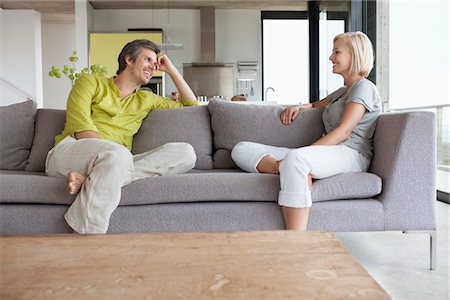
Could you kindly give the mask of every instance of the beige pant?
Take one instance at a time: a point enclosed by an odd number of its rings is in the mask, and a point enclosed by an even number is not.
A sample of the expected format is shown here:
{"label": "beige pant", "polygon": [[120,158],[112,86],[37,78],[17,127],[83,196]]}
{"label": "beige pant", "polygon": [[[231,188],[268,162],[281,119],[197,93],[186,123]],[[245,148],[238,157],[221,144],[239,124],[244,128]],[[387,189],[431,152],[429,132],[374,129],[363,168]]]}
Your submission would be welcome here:
{"label": "beige pant", "polygon": [[196,160],[196,156],[193,147],[186,143],[169,143],[150,151],[133,156],[126,147],[110,141],[99,139],[83,139],[77,140],[71,137],[67,137],[48,152],[46,163],[46,172],[48,176],[66,178],[69,172],[74,171],[88,176],[75,200],[65,215],[66,222],[78,233],[107,233],[110,217],[119,204],[121,196],[121,187],[133,181],[147,177],[183,173],[193,168]]}

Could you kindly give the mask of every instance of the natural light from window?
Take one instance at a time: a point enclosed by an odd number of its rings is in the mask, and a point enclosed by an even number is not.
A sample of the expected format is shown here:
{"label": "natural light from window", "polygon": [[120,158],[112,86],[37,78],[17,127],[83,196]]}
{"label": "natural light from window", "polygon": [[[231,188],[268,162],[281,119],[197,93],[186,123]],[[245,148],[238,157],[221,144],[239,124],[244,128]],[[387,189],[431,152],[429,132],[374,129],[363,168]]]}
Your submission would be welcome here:
{"label": "natural light from window", "polygon": [[437,165],[437,190],[449,193],[450,159],[449,88],[449,52],[449,0],[409,1],[391,0],[389,6],[389,109],[416,109],[423,108],[433,111],[436,115]]}
{"label": "natural light from window", "polygon": [[[263,62],[264,70],[263,81],[264,92],[267,91],[267,98],[263,101],[274,102],[283,105],[290,105],[309,102],[309,37],[308,20],[275,20],[269,19],[263,21]],[[271,86],[275,91],[268,90]]]}
{"label": "natural light from window", "polygon": [[390,109],[422,107],[449,103],[449,0],[432,1],[404,1],[394,0],[389,2],[389,47],[390,51],[389,60],[389,103]]}
{"label": "natural light from window", "polygon": [[345,28],[345,24],[344,20],[326,20],[326,12],[321,12],[319,24],[319,39],[320,37],[319,46],[319,84],[319,100],[325,97],[329,94],[343,86],[344,84],[342,76],[332,73],[332,64],[329,58],[331,55],[333,47],[333,40],[336,35],[344,32]]}

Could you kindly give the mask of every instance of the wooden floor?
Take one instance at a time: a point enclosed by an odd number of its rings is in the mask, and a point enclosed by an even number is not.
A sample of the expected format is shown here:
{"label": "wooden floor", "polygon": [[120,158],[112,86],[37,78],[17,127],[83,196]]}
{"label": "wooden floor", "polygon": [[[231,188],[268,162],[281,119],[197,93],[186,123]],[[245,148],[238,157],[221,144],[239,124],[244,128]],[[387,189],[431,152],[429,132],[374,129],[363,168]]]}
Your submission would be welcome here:
{"label": "wooden floor", "polygon": [[44,298],[65,299],[87,299],[91,298],[116,299],[290,299],[389,299],[388,295],[339,242],[330,233],[310,232],[302,233],[291,231],[269,231],[264,232],[208,233],[167,233],[100,235],[57,235],[47,236],[1,237],[1,274],[0,299],[39,299]]}

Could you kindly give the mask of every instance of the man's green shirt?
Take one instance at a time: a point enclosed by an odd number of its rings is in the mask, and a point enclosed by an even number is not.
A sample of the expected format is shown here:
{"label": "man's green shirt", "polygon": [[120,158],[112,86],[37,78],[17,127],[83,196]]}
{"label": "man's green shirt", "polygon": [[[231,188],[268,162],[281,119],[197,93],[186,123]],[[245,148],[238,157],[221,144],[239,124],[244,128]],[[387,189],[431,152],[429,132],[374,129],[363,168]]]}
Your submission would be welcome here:
{"label": "man's green shirt", "polygon": [[100,137],[123,145],[131,150],[133,137],[139,129],[143,120],[149,112],[155,109],[164,109],[198,105],[198,102],[194,100],[182,100],[178,102],[156,95],[150,91],[138,90],[133,93],[122,100],[120,97],[120,92],[114,82],[113,77],[107,78],[88,74],[80,77],[76,82],[69,95],[67,104],[65,128],[62,133],[55,138],[56,144],[63,140],[66,136],[74,137],[74,133],[89,130],[99,133]]}

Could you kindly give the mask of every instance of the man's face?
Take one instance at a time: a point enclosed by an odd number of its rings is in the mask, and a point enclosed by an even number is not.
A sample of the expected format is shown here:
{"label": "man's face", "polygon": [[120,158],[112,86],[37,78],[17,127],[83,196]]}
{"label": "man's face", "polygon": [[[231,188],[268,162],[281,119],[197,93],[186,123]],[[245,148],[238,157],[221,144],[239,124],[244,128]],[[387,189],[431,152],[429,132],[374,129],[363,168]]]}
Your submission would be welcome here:
{"label": "man's face", "polygon": [[157,56],[155,52],[149,49],[145,48],[141,48],[141,50],[135,62],[131,61],[131,59],[127,60],[128,65],[127,68],[130,68],[131,75],[138,85],[144,85],[148,83],[152,77],[154,72],[158,70],[157,60]]}

